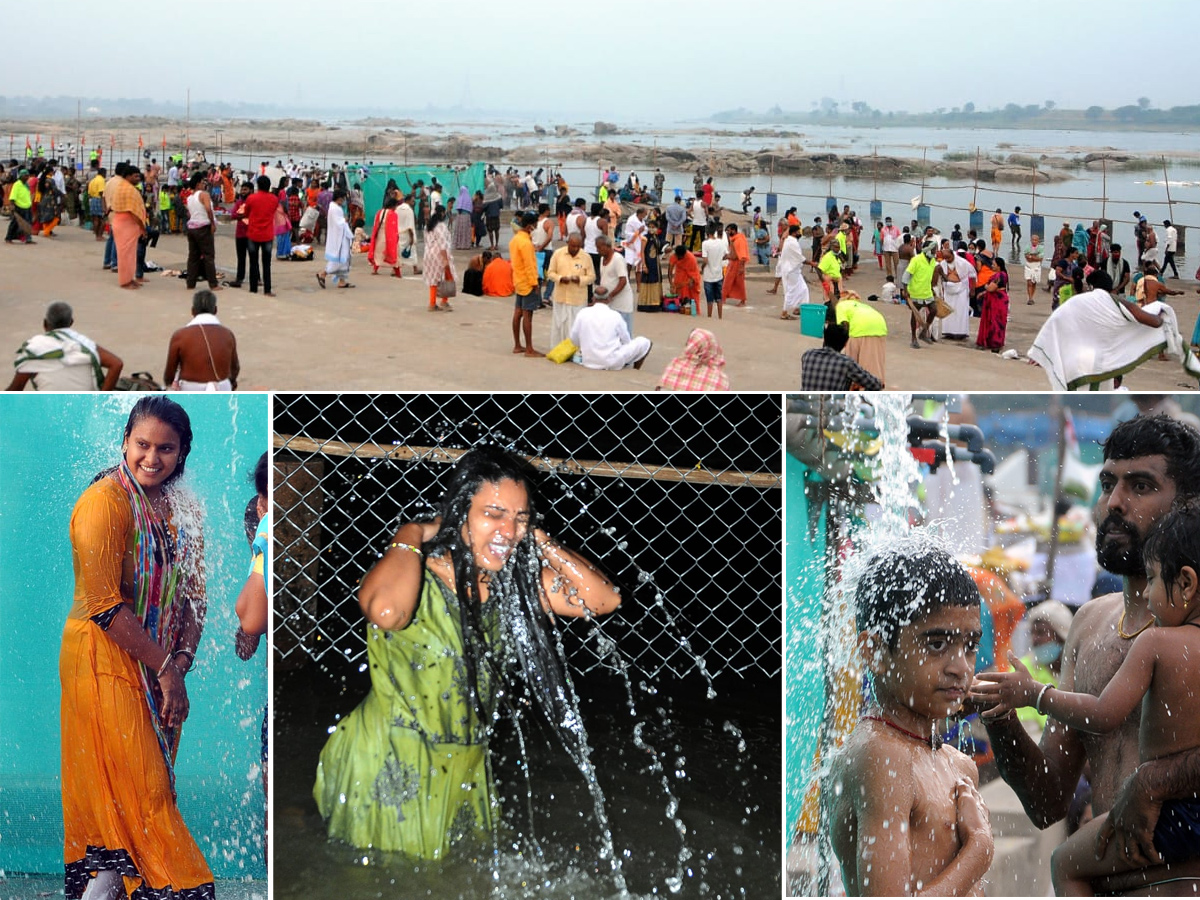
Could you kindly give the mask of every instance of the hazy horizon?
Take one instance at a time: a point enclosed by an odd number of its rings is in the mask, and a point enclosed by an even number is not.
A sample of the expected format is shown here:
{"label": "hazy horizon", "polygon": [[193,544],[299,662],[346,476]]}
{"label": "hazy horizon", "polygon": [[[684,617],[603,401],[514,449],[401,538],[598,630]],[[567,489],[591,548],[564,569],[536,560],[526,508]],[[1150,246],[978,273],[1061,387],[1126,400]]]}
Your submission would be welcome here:
{"label": "hazy horizon", "polygon": [[[1056,16],[1006,17],[984,29],[970,15],[975,6],[930,15],[923,22],[891,0],[860,0],[845,14],[806,3],[787,8],[757,0],[731,7],[706,0],[685,7],[612,0],[604,5],[548,5],[542,14],[513,15],[481,0],[461,0],[454,8],[422,4],[367,5],[330,22],[329,6],[305,0],[260,0],[256,5],[210,0],[199,14],[140,0],[123,3],[117,25],[80,0],[65,0],[55,8],[67,21],[85,16],[93,24],[79,65],[67,65],[34,40],[7,43],[5,97],[141,97],[183,108],[190,87],[193,111],[207,103],[264,104],[334,119],[352,111],[399,118],[451,113],[564,121],[692,121],[732,109],[808,111],[827,98],[846,110],[857,101],[887,111],[926,112],[973,103],[977,110],[1051,102],[1063,108],[1120,107],[1147,97],[1155,108],[1193,104],[1199,67],[1190,45],[1200,23],[1200,4],[1166,0],[1144,10],[1115,0],[1095,0],[1086,7],[1087,26],[1073,31]],[[1152,61],[1130,39],[1154,29]],[[147,57],[130,54],[131,44],[141,44]],[[1169,75],[1154,65],[1169,59]],[[6,101],[0,114],[16,115]]]}

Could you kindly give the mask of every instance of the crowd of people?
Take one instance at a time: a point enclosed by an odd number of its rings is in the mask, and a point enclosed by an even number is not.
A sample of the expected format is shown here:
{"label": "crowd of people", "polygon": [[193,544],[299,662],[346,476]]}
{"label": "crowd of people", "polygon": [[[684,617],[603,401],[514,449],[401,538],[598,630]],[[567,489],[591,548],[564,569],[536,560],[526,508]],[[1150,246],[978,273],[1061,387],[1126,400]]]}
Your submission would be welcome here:
{"label": "crowd of people", "polygon": [[[909,308],[910,347],[917,351],[925,343],[970,341],[971,319],[976,319],[975,348],[1019,359],[1016,348],[1007,348],[1010,307],[1009,263],[1021,263],[1027,304],[1033,307],[1039,286],[1050,293],[1050,316],[1028,354],[1029,361],[1050,369],[1047,374],[1056,389],[1109,382],[1119,386],[1121,376],[1147,358],[1170,355],[1183,360],[1189,374],[1200,375],[1200,319],[1192,333],[1190,355],[1176,317],[1163,298],[1185,293],[1167,286],[1165,270],[1169,265],[1176,278],[1177,228],[1165,220],[1166,237],[1161,247],[1153,227],[1137,212],[1134,221],[1137,251],[1132,269],[1119,244],[1112,242],[1108,224],[1096,220],[1090,228],[1065,222],[1052,239],[1048,279],[1045,275],[1046,247],[1037,233],[1022,243],[1020,206],[1005,218],[999,208],[991,218],[990,242],[956,224],[948,238],[915,220],[901,229],[888,217],[876,222],[870,240],[884,284],[868,300],[904,304]],[[858,334],[848,316],[858,305],[843,308],[844,281],[860,267],[859,242],[864,226],[847,206],[839,213],[831,207],[826,225],[818,217],[808,230],[802,227],[793,207],[780,219],[775,286],[768,293],[784,289],[783,319],[795,318],[801,304],[810,301],[803,267],[811,267],[819,278],[830,324],[845,324],[849,339],[887,335],[882,317],[863,316]],[[882,358],[874,368],[850,348],[846,352],[882,383]],[[1073,349],[1048,348],[1052,335],[1064,331]],[[862,384],[861,380],[841,381],[850,368],[838,366],[838,390]],[[1005,260],[1003,238],[1005,224],[1010,234],[1009,257]],[[803,237],[811,237],[811,256],[806,259]],[[1096,303],[1103,307],[1096,315],[1082,311]],[[1066,303],[1081,297],[1068,314]],[[820,352],[830,348],[829,333]],[[813,380],[804,389],[817,389]]]}
{"label": "crowd of people", "polygon": [[[909,308],[910,346],[972,340],[979,350],[1019,357],[1008,345],[1011,263],[1022,265],[1027,304],[1033,306],[1048,263],[1051,318],[1072,298],[1100,289],[1118,301],[1124,324],[1157,329],[1155,337],[1179,325],[1163,312],[1163,298],[1183,292],[1168,287],[1166,270],[1177,276],[1178,230],[1167,220],[1162,240],[1144,216],[1135,213],[1136,256],[1129,260],[1104,223],[1064,225],[1046,246],[1036,233],[1023,242],[1019,206],[1006,216],[997,208],[986,238],[956,225],[948,237],[914,220],[904,228],[883,217],[870,230],[850,206],[832,206],[805,227],[794,205],[771,223],[753,203],[753,186],[740,193],[745,223],[728,222],[712,177],[697,169],[689,198],[678,188],[667,203],[664,174],[656,168],[651,185],[609,169],[581,197],[559,171],[488,168],[482,189],[449,191],[435,177],[402,186],[392,179],[385,186],[381,208],[367,222],[362,183],[371,176],[369,166],[318,167],[278,162],[279,178],[235,172],[232,166],[171,158],[167,165],[119,163],[109,173],[97,151],[86,170],[37,157],[11,165],[3,178],[5,207],[12,211],[7,241],[31,243],[73,219],[105,243],[104,269],[117,273],[119,286],[133,290],[145,284],[146,252],[162,233],[186,233],[189,259],[181,275],[190,291],[203,280],[211,292],[248,283],[249,292],[273,296],[272,259],[311,258],[313,246],[324,239],[324,270],[315,274],[319,287],[354,288],[349,272],[356,254],[364,251],[373,274],[387,267],[399,279],[408,266],[428,287],[430,312],[452,311],[455,295],[514,296],[513,353],[541,358],[531,339],[534,313],[553,307],[552,345],[575,344],[567,358],[595,368],[621,368],[644,359],[644,354],[585,352],[571,338],[574,319],[600,297],[621,318],[626,335],[605,333],[606,344],[623,347],[638,340],[636,310],[649,308],[722,318],[726,305],[747,305],[746,273],[752,264],[775,268],[775,282],[768,295],[784,294],[779,318],[793,321],[811,297],[806,272],[820,285],[829,323],[846,327],[848,353],[880,382],[884,380],[882,351],[866,362],[858,354],[867,338],[872,348],[887,336],[886,320],[864,312],[861,294],[845,305],[846,281],[862,274],[868,244],[884,282],[866,300],[905,304]],[[228,216],[235,226],[236,276],[223,280],[214,242],[219,215]],[[482,250],[470,259],[459,284],[455,252]],[[1156,352],[1174,352],[1181,338],[1155,341]],[[1031,353],[1031,360],[1053,368],[1059,361]],[[1200,347],[1200,321],[1190,343]],[[1128,303],[1150,311],[1137,317]]]}

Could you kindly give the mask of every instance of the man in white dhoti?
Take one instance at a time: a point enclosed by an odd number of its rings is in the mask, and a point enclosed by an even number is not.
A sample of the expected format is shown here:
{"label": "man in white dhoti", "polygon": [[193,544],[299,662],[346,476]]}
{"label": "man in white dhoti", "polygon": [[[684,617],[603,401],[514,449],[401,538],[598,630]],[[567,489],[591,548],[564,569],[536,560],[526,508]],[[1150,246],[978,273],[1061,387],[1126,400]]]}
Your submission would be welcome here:
{"label": "man in white dhoti", "polygon": [[969,335],[971,313],[970,297],[975,288],[976,271],[974,267],[964,256],[954,252],[949,245],[949,241],[944,241],[940,255],[941,259],[935,272],[933,282],[934,286],[941,285],[943,302],[950,307],[952,313],[941,320],[941,337],[951,340],[965,340]]}
{"label": "man in white dhoti", "polygon": [[43,324],[44,332],[27,340],[18,351],[14,363],[15,375],[7,390],[21,392],[30,381],[36,391],[109,391],[116,386],[123,364],[122,360],[73,328],[73,310],[66,302],[57,301],[48,305]]}
{"label": "man in white dhoti", "polygon": [[647,228],[645,207],[640,207],[626,222],[623,234],[623,255],[629,272],[633,274],[635,289],[640,287],[640,278]]}
{"label": "man in white dhoti", "polygon": [[1088,275],[1088,283],[1093,289],[1075,296],[1055,310],[1042,327],[1028,353],[1029,359],[1043,368],[1054,391],[1099,389],[1164,351],[1183,360],[1183,344],[1174,310],[1162,304],[1156,315],[1123,298],[1111,296],[1112,281],[1106,273],[1097,270]]}
{"label": "man in white dhoti", "polygon": [[776,267],[776,275],[782,282],[784,289],[783,308],[780,319],[793,319],[797,317],[800,305],[809,301],[809,292],[803,276],[803,268],[805,261],[802,248],[799,240],[802,230],[800,225],[791,225],[780,249],[779,260]]}
{"label": "man in white dhoti", "polygon": [[576,232],[568,237],[566,245],[554,251],[546,270],[546,278],[555,285],[551,332],[551,342],[554,346],[570,336],[572,326],[576,317],[587,305],[588,287],[595,281],[595,269],[590,256],[582,251],[582,237]]}
{"label": "man in white dhoti", "polygon": [[640,369],[652,346],[652,342],[642,335],[631,339],[624,317],[608,306],[608,296],[596,294],[593,299],[593,305],[580,309],[572,324],[570,338],[580,349],[584,366],[594,369],[617,370],[631,366],[636,369]]}
{"label": "man in white dhoti", "polygon": [[345,207],[348,195],[346,190],[340,188],[334,191],[328,210],[327,232],[325,248],[326,273],[317,273],[316,277],[322,288],[326,286],[327,277],[336,288],[349,288],[355,286],[349,282],[353,233],[346,220]]}

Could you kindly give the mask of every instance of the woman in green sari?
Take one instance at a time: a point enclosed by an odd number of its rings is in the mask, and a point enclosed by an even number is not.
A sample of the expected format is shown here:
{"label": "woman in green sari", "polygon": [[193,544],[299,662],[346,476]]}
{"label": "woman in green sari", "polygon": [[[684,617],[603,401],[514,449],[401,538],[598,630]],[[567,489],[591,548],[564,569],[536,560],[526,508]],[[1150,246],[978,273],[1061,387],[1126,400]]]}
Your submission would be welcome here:
{"label": "woman in green sari", "polygon": [[[357,847],[402,852],[415,858],[440,859],[462,841],[474,846],[486,843],[500,820],[488,750],[497,704],[497,689],[510,662],[550,677],[531,679],[525,694],[558,722],[573,690],[555,677],[553,617],[603,615],[620,606],[619,590],[588,560],[559,544],[539,527],[530,492],[529,466],[521,459],[490,445],[466,453],[454,468],[436,520],[402,524],[380,560],[363,579],[358,600],[368,622],[368,652],[372,689],[358,708],[341,720],[322,751],[313,794],[331,836]],[[582,726],[564,737],[573,756],[587,748]]]}

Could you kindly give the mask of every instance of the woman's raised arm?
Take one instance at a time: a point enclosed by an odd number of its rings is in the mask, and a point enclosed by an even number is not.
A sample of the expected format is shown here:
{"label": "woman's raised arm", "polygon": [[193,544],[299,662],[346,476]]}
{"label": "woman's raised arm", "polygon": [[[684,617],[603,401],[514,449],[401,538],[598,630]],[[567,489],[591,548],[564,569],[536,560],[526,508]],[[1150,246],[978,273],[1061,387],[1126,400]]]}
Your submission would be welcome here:
{"label": "woman's raised arm", "polygon": [[550,610],[558,615],[578,617],[588,615],[604,615],[616,610],[622,604],[619,589],[591,562],[578,553],[566,548],[538,527],[534,532],[534,538],[540,555],[546,564],[542,571],[543,585]]}
{"label": "woman's raised arm", "polygon": [[385,550],[383,557],[364,576],[359,589],[359,605],[368,621],[386,630],[400,630],[408,625],[416,608],[424,577],[424,559],[420,546],[437,532],[437,522],[423,523],[410,522],[400,527]]}

